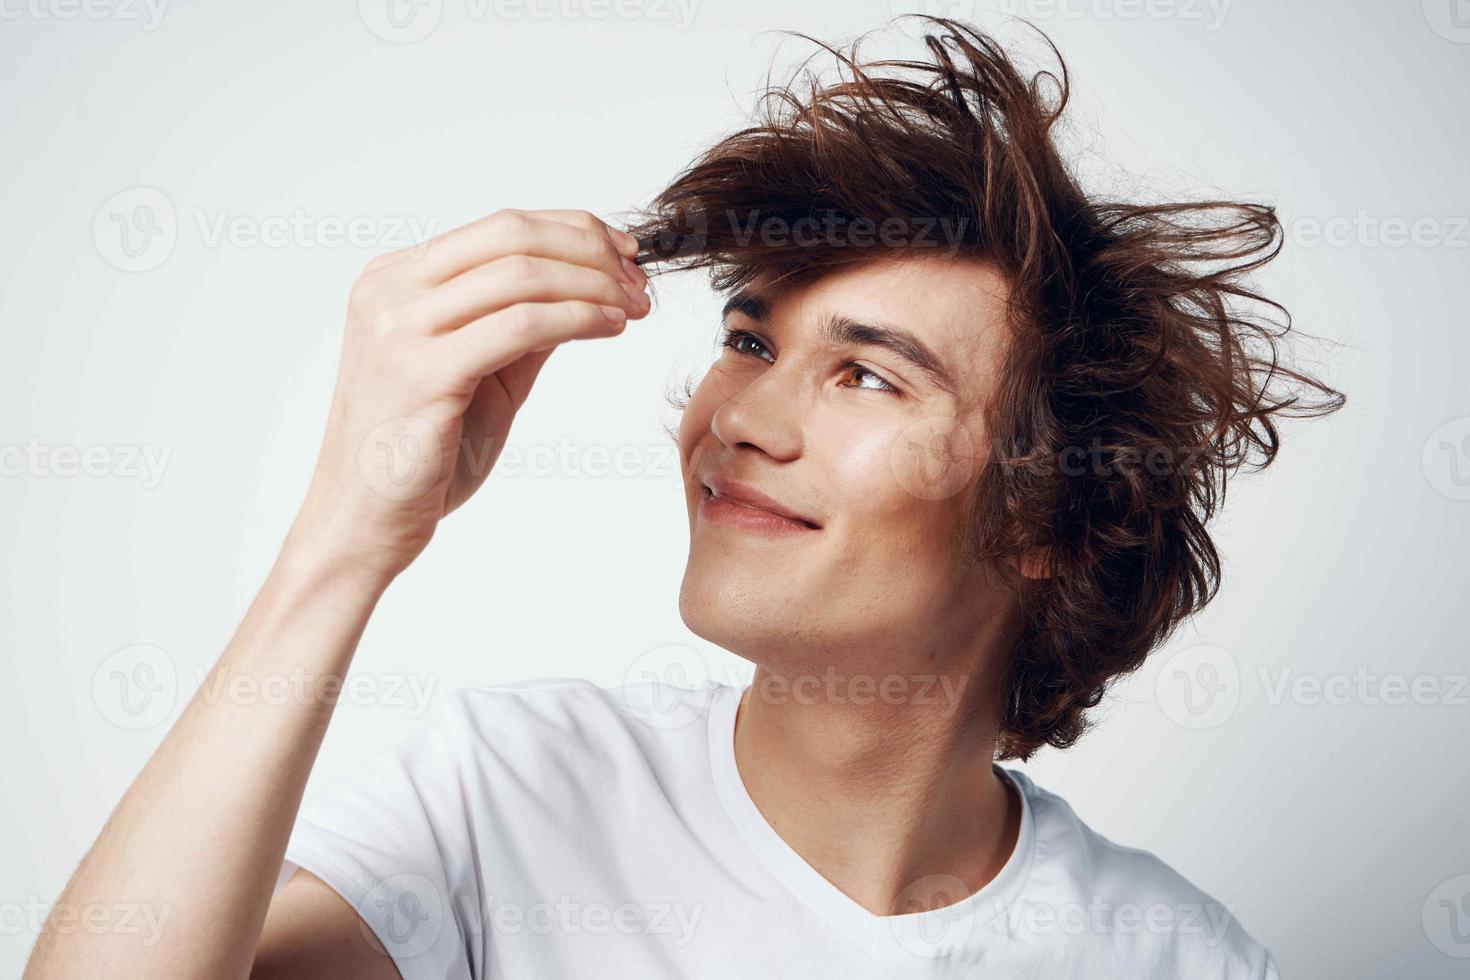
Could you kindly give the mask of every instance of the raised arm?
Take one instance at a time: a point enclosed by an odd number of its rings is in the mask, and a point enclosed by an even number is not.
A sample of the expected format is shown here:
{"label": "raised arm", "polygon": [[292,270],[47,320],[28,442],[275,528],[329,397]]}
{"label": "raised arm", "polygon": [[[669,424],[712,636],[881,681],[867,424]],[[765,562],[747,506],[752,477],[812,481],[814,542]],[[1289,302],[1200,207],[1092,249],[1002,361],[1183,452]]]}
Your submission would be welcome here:
{"label": "raised arm", "polygon": [[126,902],[143,906],[165,922],[161,938],[45,926],[26,969],[27,980],[106,977],[203,978],[288,977],[397,977],[392,962],[365,940],[354,911],[315,877],[300,871],[272,902],[272,892],[308,777],[362,631],[385,588],[427,545],[440,519],[474,493],[503,449],[509,428],[551,351],[564,341],[612,336],[649,310],[645,276],[631,261],[637,242],[586,212],[503,210],[420,245],[374,259],[352,289],[341,363],[321,452],[305,501],[263,586],[200,691],[223,690],[231,677],[294,679],[277,689],[314,692],[285,699],[193,698],[120,802],[57,901],[55,909],[77,909]]}

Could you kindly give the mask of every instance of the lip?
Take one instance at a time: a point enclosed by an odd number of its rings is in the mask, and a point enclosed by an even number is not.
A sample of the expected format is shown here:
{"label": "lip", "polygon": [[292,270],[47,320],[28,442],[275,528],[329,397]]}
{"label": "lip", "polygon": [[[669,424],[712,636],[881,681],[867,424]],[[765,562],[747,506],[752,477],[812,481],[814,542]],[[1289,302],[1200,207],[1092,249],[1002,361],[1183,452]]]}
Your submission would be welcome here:
{"label": "lip", "polygon": [[782,531],[812,531],[820,529],[820,524],[811,518],[788,508],[775,499],[747,484],[714,475],[703,483],[704,495],[700,503],[700,513],[708,519],[735,524],[753,530]]}

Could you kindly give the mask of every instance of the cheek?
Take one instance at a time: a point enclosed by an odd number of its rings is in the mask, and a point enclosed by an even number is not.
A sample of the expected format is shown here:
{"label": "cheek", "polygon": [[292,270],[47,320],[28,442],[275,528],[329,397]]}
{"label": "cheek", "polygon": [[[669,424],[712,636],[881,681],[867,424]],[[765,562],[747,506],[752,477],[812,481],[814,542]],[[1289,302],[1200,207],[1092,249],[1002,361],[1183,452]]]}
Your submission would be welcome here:
{"label": "cheek", "polygon": [[678,430],[678,442],[681,465],[686,476],[691,471],[692,457],[705,435],[709,433],[712,416],[717,406],[710,385],[710,378],[707,374],[695,390],[681,415]]}
{"label": "cheek", "polygon": [[821,458],[821,482],[830,496],[829,506],[844,526],[842,546],[849,559],[861,562],[863,553],[889,554],[908,550],[908,542],[932,519],[933,504],[909,491],[908,464],[901,453],[895,455],[895,446],[900,444],[904,427],[889,420],[873,425],[874,419],[856,420],[850,417],[836,420],[824,429],[818,419],[808,431],[808,450]]}
{"label": "cheek", "polygon": [[889,463],[890,449],[895,433],[891,428],[852,426],[848,420],[826,432],[809,431],[808,448],[822,447],[822,454],[827,457],[828,487],[842,501],[843,509],[860,512],[891,509],[902,492]]}
{"label": "cheek", "polygon": [[885,427],[852,428],[828,433],[827,482],[837,496],[835,509],[847,518],[854,533],[853,543],[864,549],[877,545],[884,551],[911,553],[917,548],[930,553],[936,541],[948,541],[984,457],[976,450],[977,438],[952,418],[933,417]]}
{"label": "cheek", "polygon": [[916,500],[938,504],[952,501],[973,484],[985,462],[983,437],[952,418],[930,417],[916,420],[893,435],[888,445],[888,472],[898,491]]}
{"label": "cheek", "polygon": [[845,424],[824,434],[816,432],[812,435],[826,445],[831,482],[843,499],[862,511],[936,510],[921,504],[950,501],[971,485],[984,461],[979,439],[952,418],[926,416],[896,425],[858,427]]}

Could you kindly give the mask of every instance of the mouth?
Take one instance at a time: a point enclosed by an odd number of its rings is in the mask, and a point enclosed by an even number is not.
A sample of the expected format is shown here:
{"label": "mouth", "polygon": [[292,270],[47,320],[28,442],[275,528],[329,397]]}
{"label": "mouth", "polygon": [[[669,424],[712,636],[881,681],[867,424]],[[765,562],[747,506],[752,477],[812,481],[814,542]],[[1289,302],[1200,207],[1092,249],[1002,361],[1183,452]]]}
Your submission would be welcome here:
{"label": "mouth", "polygon": [[807,516],[791,510],[768,496],[747,485],[714,477],[702,485],[703,494],[700,504],[700,513],[708,519],[762,531],[814,531],[821,529],[821,524]]}

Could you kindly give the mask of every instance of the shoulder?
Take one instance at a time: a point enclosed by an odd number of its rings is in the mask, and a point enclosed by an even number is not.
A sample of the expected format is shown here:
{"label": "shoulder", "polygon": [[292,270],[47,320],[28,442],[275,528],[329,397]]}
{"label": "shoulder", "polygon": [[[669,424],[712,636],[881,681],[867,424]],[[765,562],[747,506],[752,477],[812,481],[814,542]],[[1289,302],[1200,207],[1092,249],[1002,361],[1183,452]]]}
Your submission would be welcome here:
{"label": "shoulder", "polygon": [[680,792],[694,793],[707,769],[707,709],[721,685],[712,682],[688,689],[653,681],[606,688],[585,680],[556,678],[453,689],[442,695],[427,721],[387,751],[368,757],[329,782],[312,786],[299,812],[294,835],[297,852],[353,849],[358,869],[350,877],[366,881],[375,856],[411,852],[414,867],[433,867],[437,861],[459,867],[478,841],[495,839],[507,847],[525,833],[535,834],[550,814],[580,813],[583,820],[621,820],[639,806],[649,810],[661,799],[677,804]]}
{"label": "shoulder", "polygon": [[623,761],[704,752],[709,704],[724,686],[711,680],[695,687],[682,687],[659,681],[643,681],[606,687],[584,679],[550,678],[493,685],[458,687],[447,693],[433,726],[448,749],[463,764],[513,766],[575,760],[575,771],[585,775],[591,769],[612,775]]}
{"label": "shoulder", "polygon": [[645,728],[668,731],[684,728],[704,715],[712,698],[724,685],[711,681],[687,688],[652,679],[607,687],[581,678],[546,678],[489,685],[463,686],[449,690],[440,712],[440,724],[481,733],[509,734],[519,732],[535,738],[549,735],[580,736],[592,728],[623,728],[638,732]]}
{"label": "shoulder", "polygon": [[1277,968],[1268,949],[1247,932],[1232,907],[1204,891],[1151,851],[1114,842],[1087,825],[1064,798],[1035,784],[1025,773],[1007,769],[1026,796],[1033,816],[1034,858],[1024,897],[1030,928],[1077,932],[1086,938],[1100,956],[1130,963],[1138,975],[1278,979]]}

